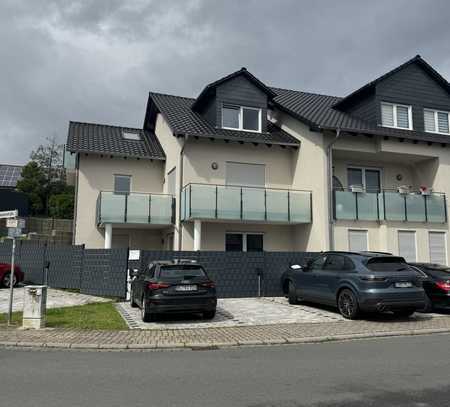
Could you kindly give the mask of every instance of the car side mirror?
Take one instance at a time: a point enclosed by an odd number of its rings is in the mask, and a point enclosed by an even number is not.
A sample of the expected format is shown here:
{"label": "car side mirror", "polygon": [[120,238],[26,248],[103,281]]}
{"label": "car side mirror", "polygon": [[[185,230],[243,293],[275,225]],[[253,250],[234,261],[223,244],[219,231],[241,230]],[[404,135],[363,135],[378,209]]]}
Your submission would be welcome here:
{"label": "car side mirror", "polygon": [[289,267],[293,270],[302,270],[303,268],[302,266],[297,264],[294,264]]}

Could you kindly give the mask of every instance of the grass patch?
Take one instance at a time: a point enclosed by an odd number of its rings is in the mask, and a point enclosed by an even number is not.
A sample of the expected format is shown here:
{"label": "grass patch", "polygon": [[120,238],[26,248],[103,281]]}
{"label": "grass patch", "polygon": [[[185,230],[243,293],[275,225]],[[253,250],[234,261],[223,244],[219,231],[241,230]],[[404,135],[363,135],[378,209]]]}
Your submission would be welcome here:
{"label": "grass patch", "polygon": [[[47,309],[47,322],[45,326],[55,328],[83,329],[104,330],[124,330],[128,329],[127,325],[115,308],[113,303],[97,303],[71,307]],[[15,312],[13,315],[13,321],[16,326],[20,326],[22,319],[22,312]],[[7,320],[7,314],[0,314],[0,326],[5,328]]]}

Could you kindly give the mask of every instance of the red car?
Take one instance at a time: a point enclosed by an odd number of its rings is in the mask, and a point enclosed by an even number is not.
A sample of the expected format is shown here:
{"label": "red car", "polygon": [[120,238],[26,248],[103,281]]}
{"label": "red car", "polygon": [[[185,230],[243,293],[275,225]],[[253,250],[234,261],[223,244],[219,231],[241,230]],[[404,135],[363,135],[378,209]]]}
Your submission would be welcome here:
{"label": "red car", "polygon": [[[7,263],[0,263],[0,285],[4,287],[10,287],[11,267],[11,265]],[[15,265],[14,269],[14,278],[13,285],[16,286],[20,281],[21,283],[24,279],[24,274],[21,270],[19,266]]]}

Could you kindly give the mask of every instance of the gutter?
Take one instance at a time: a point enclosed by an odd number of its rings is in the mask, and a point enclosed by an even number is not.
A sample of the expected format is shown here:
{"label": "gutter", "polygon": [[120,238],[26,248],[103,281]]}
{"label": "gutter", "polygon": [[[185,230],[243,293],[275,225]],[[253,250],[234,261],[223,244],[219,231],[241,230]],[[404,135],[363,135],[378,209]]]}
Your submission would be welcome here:
{"label": "gutter", "polygon": [[334,250],[334,219],[333,212],[334,214],[333,205],[333,154],[332,152],[333,146],[338,140],[341,136],[341,129],[337,127],[335,138],[327,145],[327,149],[326,153],[327,157],[327,187],[328,191],[327,195],[328,199],[328,227],[329,249],[330,251]]}
{"label": "gutter", "polygon": [[182,138],[183,142],[182,149],[181,147],[179,158],[179,177],[178,182],[179,188],[177,192],[178,197],[177,200],[177,206],[176,223],[175,227],[177,228],[178,232],[178,250],[180,251],[182,248],[182,239],[181,216],[181,205],[184,182],[184,153],[185,147],[188,137],[186,136]]}

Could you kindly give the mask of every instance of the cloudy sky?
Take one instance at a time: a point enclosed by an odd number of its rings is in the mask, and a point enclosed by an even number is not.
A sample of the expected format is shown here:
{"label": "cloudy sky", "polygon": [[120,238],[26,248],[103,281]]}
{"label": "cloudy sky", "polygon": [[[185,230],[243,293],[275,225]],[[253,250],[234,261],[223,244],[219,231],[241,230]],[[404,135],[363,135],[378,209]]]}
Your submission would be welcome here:
{"label": "cloudy sky", "polygon": [[2,99],[0,106],[0,163],[23,163],[28,160],[30,151],[53,134],[64,143],[69,120],[116,124],[134,127],[142,126],[147,95],[150,90],[186,96],[196,96],[205,84],[244,66],[268,85],[335,95],[344,95],[417,54],[421,55],[445,77],[450,80],[450,2],[446,0],[328,0],[156,0],[0,0],[0,88]]}

